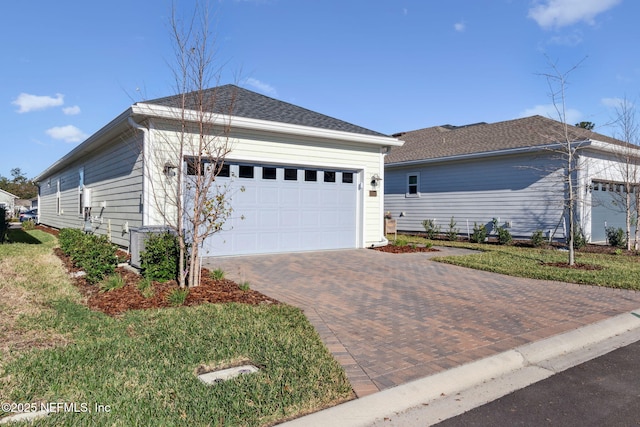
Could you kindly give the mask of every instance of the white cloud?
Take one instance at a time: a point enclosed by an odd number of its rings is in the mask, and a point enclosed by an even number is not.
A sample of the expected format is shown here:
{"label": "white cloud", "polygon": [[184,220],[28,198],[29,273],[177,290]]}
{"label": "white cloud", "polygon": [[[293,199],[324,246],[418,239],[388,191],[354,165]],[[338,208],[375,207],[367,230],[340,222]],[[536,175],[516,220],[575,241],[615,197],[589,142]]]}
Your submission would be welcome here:
{"label": "white cloud", "polygon": [[277,96],[277,92],[275,88],[272,86],[268,84],[253,78],[249,78],[244,82],[248,85],[259,90],[264,93],[271,96]]}
{"label": "white cloud", "polygon": [[62,109],[63,113],[66,115],[75,115],[80,114],[81,110],[79,106],[75,105],[77,106],[66,107]]}
{"label": "white cloud", "polygon": [[536,5],[529,9],[528,17],[536,21],[538,25],[545,29],[552,28],[559,28],[577,23],[583,21],[592,25],[595,23],[594,19],[599,14],[612,8],[621,2],[621,0],[544,0],[541,4],[539,1]]}
{"label": "white cloud", "polygon": [[601,101],[602,104],[607,107],[617,109],[629,109],[635,107],[634,103],[624,98],[613,97],[609,98],[602,98]]}
{"label": "white cloud", "polygon": [[62,140],[69,143],[81,142],[89,136],[84,133],[79,129],[71,124],[66,126],[58,127],[54,127],[47,130],[46,134],[55,139]]}
{"label": "white cloud", "polygon": [[464,32],[466,28],[466,26],[464,22],[462,20],[461,22],[455,23],[454,26],[455,31],[460,32]]}
{"label": "white cloud", "polygon": [[60,106],[64,104],[64,95],[58,94],[54,97],[33,95],[25,93],[20,93],[18,97],[11,104],[16,105],[20,108],[16,111],[19,113],[24,113],[54,107]]}
{"label": "white cloud", "polygon": [[[520,113],[519,118],[528,117],[535,115],[538,115],[556,120],[560,120],[557,110],[553,104],[546,104],[544,105],[537,105],[531,108],[527,109]],[[565,112],[566,118],[566,122],[569,124],[573,124],[579,122],[583,115],[580,111],[573,109],[568,108]]]}

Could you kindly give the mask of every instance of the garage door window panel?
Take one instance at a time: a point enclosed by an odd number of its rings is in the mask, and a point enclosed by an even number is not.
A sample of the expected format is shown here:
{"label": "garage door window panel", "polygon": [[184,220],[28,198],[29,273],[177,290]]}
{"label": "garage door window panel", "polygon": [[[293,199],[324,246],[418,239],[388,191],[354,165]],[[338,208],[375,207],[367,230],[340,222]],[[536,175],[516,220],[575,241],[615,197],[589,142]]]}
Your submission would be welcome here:
{"label": "garage door window panel", "polygon": [[249,179],[253,179],[254,177],[254,167],[252,166],[244,165],[240,165],[238,174],[239,178]]}
{"label": "garage door window panel", "polygon": [[284,179],[287,181],[297,181],[298,177],[298,169],[286,168],[284,170]]}
{"label": "garage door window panel", "polygon": [[277,168],[273,167],[262,167],[262,179],[265,180],[276,180],[277,178]]}

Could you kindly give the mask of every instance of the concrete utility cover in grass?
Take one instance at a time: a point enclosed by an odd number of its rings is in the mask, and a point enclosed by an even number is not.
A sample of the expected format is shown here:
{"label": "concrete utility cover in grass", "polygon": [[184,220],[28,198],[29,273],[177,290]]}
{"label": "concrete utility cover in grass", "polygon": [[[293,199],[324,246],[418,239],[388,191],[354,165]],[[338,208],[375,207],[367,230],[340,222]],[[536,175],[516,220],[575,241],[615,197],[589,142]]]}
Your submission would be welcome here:
{"label": "concrete utility cover in grass", "polygon": [[210,372],[204,374],[198,375],[198,378],[205,383],[211,385],[234,378],[240,375],[254,373],[260,371],[257,367],[253,365],[241,365],[243,366],[234,367],[226,369]]}

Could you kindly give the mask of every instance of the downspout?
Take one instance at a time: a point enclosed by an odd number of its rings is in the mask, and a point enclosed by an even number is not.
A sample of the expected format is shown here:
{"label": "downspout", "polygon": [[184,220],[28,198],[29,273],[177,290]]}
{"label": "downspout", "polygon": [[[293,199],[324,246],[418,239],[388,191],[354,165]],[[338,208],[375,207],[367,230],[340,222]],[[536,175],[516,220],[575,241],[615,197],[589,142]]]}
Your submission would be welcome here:
{"label": "downspout", "polygon": [[150,204],[148,199],[149,197],[149,177],[147,177],[148,168],[147,163],[149,159],[149,154],[150,150],[149,145],[150,144],[149,129],[139,124],[130,115],[128,118],[128,122],[134,129],[142,131],[143,135],[142,148],[143,153],[142,172],[143,185],[142,196],[142,226],[148,226],[150,223],[149,214],[150,214],[149,210]]}
{"label": "downspout", "polygon": [[374,247],[378,247],[385,246],[389,244],[389,242],[384,233],[385,228],[384,221],[384,159],[389,151],[389,147],[381,147],[380,149],[381,157],[380,155],[379,175],[381,178],[380,182],[381,190],[379,193],[381,198],[379,204],[379,217],[381,221],[379,230],[381,237],[380,241],[373,244]]}

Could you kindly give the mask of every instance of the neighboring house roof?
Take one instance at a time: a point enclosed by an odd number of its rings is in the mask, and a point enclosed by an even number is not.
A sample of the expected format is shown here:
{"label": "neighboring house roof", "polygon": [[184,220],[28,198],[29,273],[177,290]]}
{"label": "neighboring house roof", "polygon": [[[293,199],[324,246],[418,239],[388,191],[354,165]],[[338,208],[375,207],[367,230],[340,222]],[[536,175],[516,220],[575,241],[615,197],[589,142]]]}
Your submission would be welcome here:
{"label": "neighboring house roof", "polygon": [[0,192],[5,195],[11,197],[15,199],[18,199],[18,196],[15,195],[4,190],[0,189]]}
{"label": "neighboring house roof", "polygon": [[[206,110],[219,114],[312,127],[375,136],[388,136],[383,134],[279,100],[230,84],[208,89],[202,93],[194,92],[185,94],[186,109],[197,109],[199,97],[203,96],[202,105],[213,106]],[[146,101],[144,103],[176,108],[181,108],[183,95],[177,95]]]}
{"label": "neighboring house roof", "polygon": [[[392,135],[405,141],[404,146],[392,148],[384,162],[388,164],[410,162],[475,154],[497,152],[507,150],[541,147],[564,141],[564,125],[560,122],[537,115],[530,117],[488,124],[483,122],[465,126],[444,125],[396,134]],[[627,144],[619,140],[581,128],[568,125],[568,138],[570,142],[589,141],[596,141],[623,146]]]}

